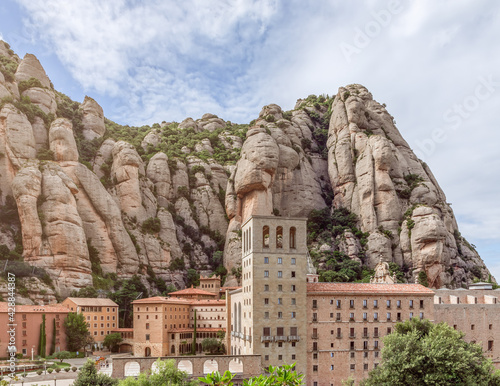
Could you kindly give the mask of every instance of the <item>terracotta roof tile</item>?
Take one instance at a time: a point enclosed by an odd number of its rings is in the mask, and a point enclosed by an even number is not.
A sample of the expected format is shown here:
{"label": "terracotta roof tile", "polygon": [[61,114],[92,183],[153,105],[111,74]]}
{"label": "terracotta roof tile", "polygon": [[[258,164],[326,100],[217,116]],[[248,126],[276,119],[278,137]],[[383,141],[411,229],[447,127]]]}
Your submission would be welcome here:
{"label": "terracotta roof tile", "polygon": [[110,306],[117,307],[119,306],[115,302],[110,299],[106,298],[86,298],[68,297],[68,298],[64,300],[70,300],[79,306]]}
{"label": "terracotta roof tile", "polygon": [[131,303],[136,304],[149,304],[153,303],[170,304],[184,304],[188,305],[190,300],[190,299],[169,298],[165,297],[158,296],[154,297],[153,297],[135,300]]}
{"label": "terracotta roof tile", "polygon": [[[37,305],[16,305],[15,310],[16,308],[16,313],[68,313],[71,311],[67,307],[60,304],[53,305],[43,305],[45,306]],[[0,302],[0,312],[7,312],[9,307],[7,302]]]}
{"label": "terracotta roof tile", "polygon": [[217,294],[200,289],[196,288],[187,288],[185,289],[169,293],[170,296],[181,297],[183,296],[181,295],[199,295],[210,296],[214,297],[218,295]]}
{"label": "terracotta roof tile", "polygon": [[322,293],[357,293],[378,294],[376,293],[385,294],[389,293],[398,294],[416,294],[414,293],[429,295],[434,295],[434,291],[419,284],[380,284],[358,283],[307,283],[307,294]]}

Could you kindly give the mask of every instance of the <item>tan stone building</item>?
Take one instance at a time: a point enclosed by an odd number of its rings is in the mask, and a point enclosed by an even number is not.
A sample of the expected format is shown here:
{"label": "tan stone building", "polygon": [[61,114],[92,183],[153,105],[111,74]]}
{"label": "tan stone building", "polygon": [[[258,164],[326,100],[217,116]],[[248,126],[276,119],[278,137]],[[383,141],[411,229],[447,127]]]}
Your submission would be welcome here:
{"label": "tan stone building", "polygon": [[228,315],[230,322],[229,346],[231,354],[261,354],[263,366],[297,363],[296,367],[299,372],[306,373],[306,363],[307,341],[306,337],[307,331],[306,298],[307,249],[306,240],[306,217],[302,219],[271,216],[253,216],[242,225],[242,288],[228,293],[230,305]]}
{"label": "tan stone building", "polygon": [[307,385],[315,386],[324,385],[341,385],[341,380],[351,377],[358,381],[366,377],[370,371],[380,363],[380,351],[383,346],[382,339],[393,331],[394,325],[398,322],[414,318],[434,320],[434,291],[418,284],[375,284],[353,283],[307,283],[307,317],[308,321],[307,344]]}
{"label": "tan stone building", "polygon": [[66,336],[64,326],[64,321],[70,311],[65,307],[60,305],[16,305],[15,310],[14,322],[9,321],[9,310],[8,303],[4,302],[0,302],[0,323],[3,327],[0,331],[0,357],[8,357],[8,351],[7,350],[10,337],[9,334],[9,322],[15,324],[15,343],[18,353],[22,353],[26,357],[36,356],[40,353],[39,348],[40,326],[45,314],[46,354],[50,356],[53,337],[55,333],[55,352],[66,351]]}
{"label": "tan stone building", "polygon": [[468,290],[462,289],[451,290],[447,289],[440,289],[435,291],[434,304],[436,322],[445,322],[456,329],[465,332],[464,339],[469,342],[474,342],[482,346],[485,356],[491,359],[496,368],[500,368],[500,330],[499,326],[500,322],[500,289],[492,290],[492,285],[488,283],[479,283],[470,286]]}
{"label": "tan stone building", "polygon": [[137,300],[133,302],[134,312],[133,337],[134,335],[133,351],[135,356],[171,356],[180,355],[191,352],[194,330],[194,315],[196,309],[197,341],[196,353],[202,353],[201,343],[204,338],[217,337],[218,331],[226,331],[226,305],[225,300],[215,299],[216,295],[211,293],[213,299],[176,298],[156,297]]}
{"label": "tan stone building", "polygon": [[62,303],[62,305],[68,308],[71,312],[82,313],[87,321],[87,326],[95,342],[95,348],[102,348],[102,346],[105,336],[111,333],[114,329],[118,328],[118,305],[110,299],[104,298],[84,298],[68,297]]}

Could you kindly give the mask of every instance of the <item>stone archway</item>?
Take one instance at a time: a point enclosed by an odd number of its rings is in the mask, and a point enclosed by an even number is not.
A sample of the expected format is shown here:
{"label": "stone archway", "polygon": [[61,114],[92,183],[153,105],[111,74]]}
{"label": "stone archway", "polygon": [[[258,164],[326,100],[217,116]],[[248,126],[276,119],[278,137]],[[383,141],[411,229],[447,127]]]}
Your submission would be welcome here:
{"label": "stone archway", "polygon": [[204,374],[208,374],[218,371],[218,364],[217,360],[211,359],[207,360],[206,360],[203,365],[203,372]]}
{"label": "stone archway", "polygon": [[193,373],[193,365],[191,361],[189,360],[180,360],[178,363],[177,368],[180,370],[184,371],[190,375],[194,374]]}
{"label": "stone archway", "polygon": [[134,361],[129,361],[131,362],[127,362],[124,367],[124,376],[127,377],[132,376],[134,377],[139,375],[140,373],[140,365],[138,362]]}
{"label": "stone archway", "polygon": [[232,359],[229,363],[229,371],[234,374],[235,373],[243,373],[243,362],[240,360],[236,358],[237,359]]}

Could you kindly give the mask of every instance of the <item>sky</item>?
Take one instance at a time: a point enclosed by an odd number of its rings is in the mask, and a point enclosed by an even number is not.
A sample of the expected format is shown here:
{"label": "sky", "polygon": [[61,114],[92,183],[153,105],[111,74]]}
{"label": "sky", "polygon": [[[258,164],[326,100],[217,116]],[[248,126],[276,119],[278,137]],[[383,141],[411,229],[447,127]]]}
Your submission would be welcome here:
{"label": "sky", "polygon": [[181,121],[188,117],[196,119],[209,112],[236,123],[247,123],[256,117],[264,105],[276,103],[286,110],[293,108],[297,99],[313,94],[336,94],[339,87],[353,83],[365,85],[379,103],[386,103],[388,111],[394,116],[399,130],[418,156],[429,165],[452,205],[462,235],[474,244],[490,270],[500,281],[500,135],[498,113],[500,105],[500,2],[493,0],[418,0],[361,1],[263,0],[210,1],[206,0],[107,0],[3,0],[0,4],[0,38],[8,42],[17,54],[35,53],[57,89],[80,103],[87,94],[99,102],[108,118],[122,124],[139,125],[165,121]]}

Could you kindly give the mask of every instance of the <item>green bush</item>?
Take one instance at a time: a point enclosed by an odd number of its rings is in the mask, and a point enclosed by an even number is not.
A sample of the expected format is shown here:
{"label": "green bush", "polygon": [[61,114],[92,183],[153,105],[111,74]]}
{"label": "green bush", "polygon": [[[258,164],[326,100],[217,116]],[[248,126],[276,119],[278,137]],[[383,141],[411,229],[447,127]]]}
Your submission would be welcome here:
{"label": "green bush", "polygon": [[161,223],[159,218],[157,217],[150,217],[143,222],[142,227],[142,231],[147,233],[151,233],[152,234],[160,232],[161,228]]}
{"label": "green bush", "polygon": [[25,91],[30,88],[36,87],[41,88],[45,88],[38,79],[32,77],[28,80],[25,80],[18,83],[19,94],[20,93],[21,94]]}

